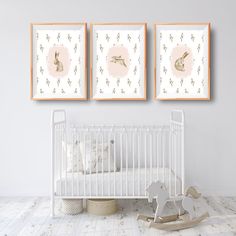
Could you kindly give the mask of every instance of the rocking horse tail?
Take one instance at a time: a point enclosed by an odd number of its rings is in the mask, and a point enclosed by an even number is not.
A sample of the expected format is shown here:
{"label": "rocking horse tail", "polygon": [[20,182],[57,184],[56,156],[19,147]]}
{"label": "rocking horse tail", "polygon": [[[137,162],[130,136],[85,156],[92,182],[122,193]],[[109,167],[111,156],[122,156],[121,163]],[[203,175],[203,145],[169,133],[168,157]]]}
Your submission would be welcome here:
{"label": "rocking horse tail", "polygon": [[189,194],[192,198],[197,199],[201,196],[201,193],[197,191],[195,187],[191,186],[186,190],[185,196],[189,196]]}

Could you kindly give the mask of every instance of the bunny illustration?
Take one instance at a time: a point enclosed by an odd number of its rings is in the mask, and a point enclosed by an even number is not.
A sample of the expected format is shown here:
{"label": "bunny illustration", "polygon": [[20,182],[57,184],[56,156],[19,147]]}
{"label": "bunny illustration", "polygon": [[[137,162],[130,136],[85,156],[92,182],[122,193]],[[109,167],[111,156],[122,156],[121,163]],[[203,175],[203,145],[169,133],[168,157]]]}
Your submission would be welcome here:
{"label": "bunny illustration", "polygon": [[127,67],[126,62],[125,64],[125,59],[123,59],[121,55],[119,56],[112,56],[112,58],[110,62],[115,63],[117,63],[121,65],[122,66]]}
{"label": "bunny illustration", "polygon": [[185,58],[190,54],[187,52],[188,51],[184,52],[184,54],[175,61],[175,66],[176,70],[184,72],[182,71],[185,71],[185,67],[184,69],[185,65],[185,60],[184,62]]}
{"label": "bunny illustration", "polygon": [[54,65],[56,65],[56,71],[58,72],[62,72],[63,70],[63,63],[58,59],[60,54],[58,53],[60,52],[55,51],[55,56]]}

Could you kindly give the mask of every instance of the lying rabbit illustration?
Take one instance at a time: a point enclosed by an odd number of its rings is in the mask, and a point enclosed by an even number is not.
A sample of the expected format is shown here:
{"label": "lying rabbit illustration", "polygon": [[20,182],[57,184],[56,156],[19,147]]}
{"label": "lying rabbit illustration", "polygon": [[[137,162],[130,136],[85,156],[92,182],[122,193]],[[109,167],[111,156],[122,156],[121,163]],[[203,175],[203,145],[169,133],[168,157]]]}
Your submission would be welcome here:
{"label": "lying rabbit illustration", "polygon": [[187,52],[188,51],[184,52],[184,54],[175,61],[175,66],[176,70],[181,71],[183,71],[181,72],[185,71],[185,58],[190,54]]}
{"label": "lying rabbit illustration", "polygon": [[122,66],[127,67],[127,66],[125,62],[125,58],[124,60],[121,56],[112,56],[112,60],[110,62],[114,63],[118,63],[119,64]]}
{"label": "lying rabbit illustration", "polygon": [[63,63],[58,59],[60,54],[58,53],[60,52],[55,51],[55,58],[54,63],[56,66],[56,71],[58,72],[62,72],[63,70]]}

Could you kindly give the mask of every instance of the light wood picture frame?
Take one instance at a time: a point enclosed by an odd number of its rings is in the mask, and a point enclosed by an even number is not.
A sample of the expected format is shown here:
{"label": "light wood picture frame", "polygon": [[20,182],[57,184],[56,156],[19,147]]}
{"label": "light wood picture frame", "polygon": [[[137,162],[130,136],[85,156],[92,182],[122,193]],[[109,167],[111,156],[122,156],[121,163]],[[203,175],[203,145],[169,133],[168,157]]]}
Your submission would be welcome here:
{"label": "light wood picture frame", "polygon": [[90,98],[93,100],[146,100],[146,37],[147,27],[146,23],[95,23],[90,25]]}
{"label": "light wood picture frame", "polygon": [[30,95],[32,100],[87,100],[87,50],[86,35],[87,27],[86,23],[31,23],[30,28],[30,40],[31,44],[30,55],[30,61],[31,87]]}
{"label": "light wood picture frame", "polygon": [[210,23],[162,23],[160,24],[154,24],[154,36],[155,34],[154,43],[154,99],[163,100],[210,100]]}

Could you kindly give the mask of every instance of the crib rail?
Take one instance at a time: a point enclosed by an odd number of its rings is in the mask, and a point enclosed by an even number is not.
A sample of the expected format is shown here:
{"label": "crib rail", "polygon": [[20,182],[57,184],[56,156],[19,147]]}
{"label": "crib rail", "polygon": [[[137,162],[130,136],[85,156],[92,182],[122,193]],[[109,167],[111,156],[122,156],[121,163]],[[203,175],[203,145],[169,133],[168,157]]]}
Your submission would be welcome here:
{"label": "crib rail", "polygon": [[[52,197],[79,198],[147,198],[146,189],[151,182],[159,180],[165,183],[169,191],[170,196],[174,197],[184,192],[184,117],[182,111],[173,111],[171,114],[170,124],[161,126],[151,125],[138,126],[128,125],[76,125],[68,126],[66,123],[66,115],[64,111],[53,111],[52,122]],[[60,114],[62,119],[54,120]]]}

